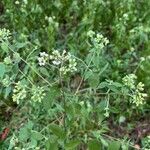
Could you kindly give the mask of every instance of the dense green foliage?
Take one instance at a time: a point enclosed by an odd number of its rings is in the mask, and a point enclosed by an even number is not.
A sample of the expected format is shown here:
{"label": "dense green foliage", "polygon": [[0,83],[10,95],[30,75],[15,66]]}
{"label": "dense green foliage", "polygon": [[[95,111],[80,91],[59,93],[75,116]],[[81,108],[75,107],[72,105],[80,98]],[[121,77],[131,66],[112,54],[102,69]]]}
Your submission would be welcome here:
{"label": "dense green foliage", "polygon": [[[121,150],[135,149],[135,147],[140,147],[145,150],[150,149],[149,122],[149,114],[150,106],[149,102],[150,86],[150,19],[150,0],[44,0],[2,0],[0,4],[0,95],[0,134],[0,150],[55,150],[59,149],[70,150]],[[9,134],[3,139],[5,128],[10,128]]]}

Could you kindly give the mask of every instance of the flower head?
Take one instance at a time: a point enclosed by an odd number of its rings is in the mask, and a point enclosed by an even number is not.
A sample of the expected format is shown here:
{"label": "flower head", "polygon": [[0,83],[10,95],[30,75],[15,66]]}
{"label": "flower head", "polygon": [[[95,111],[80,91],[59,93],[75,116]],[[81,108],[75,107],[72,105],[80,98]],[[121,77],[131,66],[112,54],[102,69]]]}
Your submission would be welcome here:
{"label": "flower head", "polygon": [[45,52],[40,52],[40,57],[37,58],[40,66],[45,66],[46,63],[48,59],[48,54]]}
{"label": "flower head", "polygon": [[8,30],[4,28],[5,29],[0,29],[0,41],[4,40],[4,41],[9,39],[11,35],[9,30]]}
{"label": "flower head", "polygon": [[31,95],[31,100],[33,100],[35,102],[41,102],[45,95],[44,90],[44,88],[42,87],[36,86],[38,87],[34,86],[33,86],[31,91],[32,97]]}
{"label": "flower head", "polygon": [[12,96],[14,103],[15,101],[18,105],[21,99],[22,101],[25,97],[26,99],[27,94],[26,87],[25,85],[21,85],[23,84],[19,81],[20,82],[17,82],[13,91],[13,98]]}

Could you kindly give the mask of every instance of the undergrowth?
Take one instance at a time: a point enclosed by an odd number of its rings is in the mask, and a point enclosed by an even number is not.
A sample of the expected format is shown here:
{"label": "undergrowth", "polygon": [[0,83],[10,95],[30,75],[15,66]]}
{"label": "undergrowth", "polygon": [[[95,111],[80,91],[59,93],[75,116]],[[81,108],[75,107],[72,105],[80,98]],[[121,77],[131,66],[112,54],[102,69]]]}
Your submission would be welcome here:
{"label": "undergrowth", "polygon": [[149,110],[150,76],[149,68],[150,64],[149,39],[150,27],[150,23],[149,19],[150,13],[149,9],[150,5],[150,1],[124,0],[120,1],[116,0],[53,0],[49,1],[31,0],[14,1],[10,0],[1,0],[0,5],[0,89],[0,149],[5,150],[55,150],[59,149],[70,150],[125,150],[139,149],[148,150],[150,146]]}

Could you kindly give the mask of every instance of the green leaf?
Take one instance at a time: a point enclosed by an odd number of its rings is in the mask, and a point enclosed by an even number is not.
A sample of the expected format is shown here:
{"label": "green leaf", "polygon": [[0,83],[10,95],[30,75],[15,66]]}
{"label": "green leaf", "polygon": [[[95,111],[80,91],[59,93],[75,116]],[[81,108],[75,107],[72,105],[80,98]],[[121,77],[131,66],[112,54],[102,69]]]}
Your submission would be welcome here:
{"label": "green leaf", "polygon": [[93,73],[89,78],[88,80],[90,85],[90,87],[95,88],[99,85],[99,75],[95,73]]}
{"label": "green leaf", "polygon": [[33,122],[32,121],[28,121],[28,122],[25,126],[26,128],[31,130],[33,127]]}
{"label": "green leaf", "polygon": [[76,147],[77,149],[77,147],[80,143],[80,141],[78,140],[71,140],[73,141],[69,141],[65,146],[65,149],[68,150],[74,150]]}
{"label": "green leaf", "polygon": [[51,135],[49,139],[47,140],[45,144],[46,150],[58,150],[58,139],[55,135]]}
{"label": "green leaf", "polygon": [[66,106],[66,112],[69,119],[74,118],[76,114],[75,113],[75,108],[74,103],[69,104],[71,105]]}
{"label": "green leaf", "polygon": [[5,65],[2,63],[0,63],[0,78],[2,79],[6,71]]}
{"label": "green leaf", "polygon": [[47,150],[58,150],[58,143],[54,142],[56,143],[49,142],[48,144],[47,142],[46,149]]}
{"label": "green leaf", "polygon": [[92,71],[89,71],[85,72],[85,78],[84,76],[85,80],[91,78],[89,77],[93,74]]}
{"label": "green leaf", "polygon": [[41,73],[46,76],[49,77],[49,73],[46,68],[42,67],[40,67],[40,73]]}
{"label": "green leaf", "polygon": [[59,127],[59,126],[55,124],[51,124],[49,127],[52,133],[58,137],[60,139],[64,139],[65,138],[65,134],[63,128],[64,127]]}
{"label": "green leaf", "polygon": [[109,143],[108,150],[119,150],[121,145],[119,141],[113,141]]}
{"label": "green leaf", "polygon": [[19,140],[25,142],[27,141],[30,136],[30,134],[27,128],[23,127],[25,128],[21,128],[19,132]]}
{"label": "green leaf", "polygon": [[46,95],[43,100],[43,104],[45,109],[48,110],[52,107],[53,103],[53,102],[60,94],[60,90],[58,88],[54,87],[50,88],[48,92],[47,91]]}
{"label": "green leaf", "polygon": [[106,139],[104,139],[101,135],[100,138],[102,145],[106,146],[107,148],[108,144],[108,143]]}
{"label": "green leaf", "polygon": [[97,106],[99,111],[103,111],[106,107],[107,105],[107,101],[105,100],[101,100],[99,104]]}
{"label": "green leaf", "polygon": [[26,142],[31,136],[31,130],[33,127],[33,122],[32,121],[28,121],[26,125],[25,123],[25,126],[20,129],[19,134],[19,139],[24,142]]}
{"label": "green leaf", "polygon": [[29,143],[29,147],[33,149],[34,147],[34,150],[36,146],[37,148],[37,140],[36,140],[33,138],[31,138],[31,141]]}
{"label": "green leaf", "polygon": [[9,51],[8,44],[9,43],[3,42],[2,41],[1,46],[2,50],[7,53]]}
{"label": "green leaf", "polygon": [[103,89],[101,88],[106,88],[108,84],[108,83],[104,81],[105,82],[101,82],[98,87],[98,88]]}
{"label": "green leaf", "polygon": [[18,42],[14,45],[19,49],[24,47],[29,43],[27,42],[20,43]]}
{"label": "green leaf", "polygon": [[128,150],[129,149],[129,145],[126,143],[122,143],[122,147],[121,145],[122,150]]}
{"label": "green leaf", "polygon": [[38,141],[38,140],[42,140],[43,138],[43,136],[40,132],[34,131],[32,129],[31,133],[31,137]]}
{"label": "green leaf", "polygon": [[89,140],[88,146],[88,150],[101,150],[102,148],[101,143],[96,140],[91,140],[90,142]]}
{"label": "green leaf", "polygon": [[5,87],[5,91],[4,98],[6,99],[9,95],[11,93],[12,89],[11,87],[7,87],[6,89]]}

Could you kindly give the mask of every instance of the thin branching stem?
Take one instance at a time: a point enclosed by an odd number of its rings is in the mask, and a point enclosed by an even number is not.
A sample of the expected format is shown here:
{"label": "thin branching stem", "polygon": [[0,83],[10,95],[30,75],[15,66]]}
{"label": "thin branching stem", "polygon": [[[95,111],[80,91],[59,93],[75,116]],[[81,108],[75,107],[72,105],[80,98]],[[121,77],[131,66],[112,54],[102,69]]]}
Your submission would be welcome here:
{"label": "thin branching stem", "polygon": [[[60,80],[62,95],[63,104],[64,110],[64,118],[63,119],[64,131],[66,135],[67,129],[66,120],[67,116],[66,111],[66,103],[65,94],[63,82],[62,77],[62,75],[60,71]],[[67,140],[63,141],[66,142],[66,141]]]}

